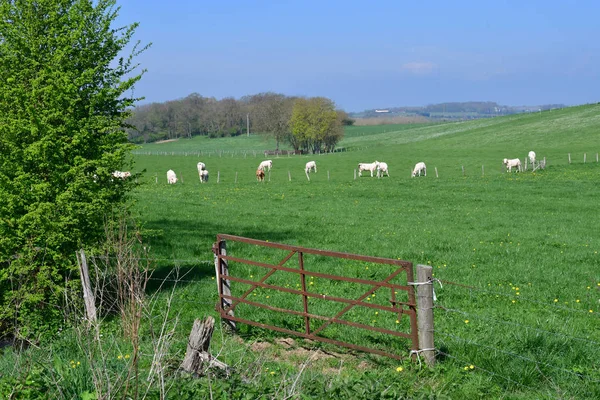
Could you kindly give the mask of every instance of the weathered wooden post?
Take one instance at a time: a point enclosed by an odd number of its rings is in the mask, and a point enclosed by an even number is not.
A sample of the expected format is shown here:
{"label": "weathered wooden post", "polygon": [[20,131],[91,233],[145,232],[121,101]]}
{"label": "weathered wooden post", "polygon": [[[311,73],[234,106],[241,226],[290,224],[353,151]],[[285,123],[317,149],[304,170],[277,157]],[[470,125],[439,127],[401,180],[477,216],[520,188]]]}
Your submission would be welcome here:
{"label": "weathered wooden post", "polygon": [[525,164],[524,169],[526,172],[528,169],[528,158],[525,158],[524,162],[525,160]]}
{"label": "weathered wooden post", "polygon": [[438,172],[437,167],[434,167],[436,176],[437,179],[438,177]]}
{"label": "weathered wooden post", "polygon": [[209,350],[211,340],[214,328],[215,321],[213,317],[209,316],[202,321],[198,319],[195,320],[188,341],[186,353],[183,361],[180,367],[185,371],[198,375],[203,375],[206,368],[216,367],[221,369],[228,373],[229,367],[210,355]]}
{"label": "weathered wooden post", "polygon": [[584,160],[583,161],[585,165],[586,162],[586,153],[584,153]]}
{"label": "weathered wooden post", "polygon": [[288,178],[291,183],[291,173],[288,169]]}
{"label": "weathered wooden post", "polygon": [[90,282],[88,265],[84,250],[82,249],[76,253],[77,260],[80,272],[80,277],[82,285],[84,302],[86,311],[86,318],[89,328],[97,321],[95,302],[95,298],[91,286]]}
{"label": "weathered wooden post", "polygon": [[354,180],[358,179],[357,178],[356,173],[356,169],[354,169]]}
{"label": "weathered wooden post", "polygon": [[[226,256],[226,241],[220,240],[213,245],[214,258],[216,275],[218,292],[220,298],[219,305],[219,312],[223,318],[223,311],[232,305],[232,301],[224,296],[231,296],[231,285],[230,280],[226,278],[229,276],[227,260],[220,257]],[[234,330],[236,329],[236,322],[226,319],[222,319],[228,326]],[[234,310],[230,310],[226,312],[228,316],[234,316]]]}
{"label": "weathered wooden post", "polygon": [[330,179],[330,173],[328,169],[327,174],[327,178],[329,182]]}
{"label": "weathered wooden post", "polygon": [[236,170],[235,179],[235,184],[237,184],[238,173]]}
{"label": "weathered wooden post", "polygon": [[425,362],[428,366],[433,366],[435,362],[434,331],[433,310],[433,286],[432,275],[433,267],[419,264],[416,268],[417,278],[417,302],[419,345],[419,351],[423,354]]}
{"label": "weathered wooden post", "polygon": [[571,155],[572,154],[568,153],[568,161],[570,165],[571,163]]}
{"label": "weathered wooden post", "polygon": [[220,183],[220,171],[218,171],[217,178],[217,183]]}

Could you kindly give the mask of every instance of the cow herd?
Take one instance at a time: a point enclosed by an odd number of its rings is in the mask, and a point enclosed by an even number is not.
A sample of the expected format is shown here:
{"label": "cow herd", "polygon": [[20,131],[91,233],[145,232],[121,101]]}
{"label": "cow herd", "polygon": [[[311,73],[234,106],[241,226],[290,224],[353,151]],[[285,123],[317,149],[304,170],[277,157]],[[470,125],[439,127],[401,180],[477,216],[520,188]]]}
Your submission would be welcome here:
{"label": "cow herd", "polygon": [[[368,171],[371,177],[375,176],[380,177],[389,176],[389,172],[388,163],[376,161],[369,163],[358,163],[358,175],[362,177],[362,172]],[[273,165],[273,160],[265,160],[260,163],[255,173],[257,181],[261,182],[265,180],[265,175],[266,171],[270,171]],[[518,172],[522,171],[522,167],[521,160],[517,158],[513,159],[503,158],[503,164],[508,172],[512,172],[513,168]],[[417,162],[413,168],[411,177],[422,176],[428,176],[425,162]],[[200,182],[203,183],[208,182],[209,173],[204,162],[198,162],[197,166]],[[304,171],[308,179],[311,172],[317,173],[317,166],[315,161],[310,161],[305,164]],[[167,182],[174,185],[178,180],[176,173],[172,170],[167,170]],[[131,176],[131,172],[115,171],[112,174],[114,178],[125,179]],[[536,162],[536,152],[530,151],[527,158],[530,164],[535,168]]]}

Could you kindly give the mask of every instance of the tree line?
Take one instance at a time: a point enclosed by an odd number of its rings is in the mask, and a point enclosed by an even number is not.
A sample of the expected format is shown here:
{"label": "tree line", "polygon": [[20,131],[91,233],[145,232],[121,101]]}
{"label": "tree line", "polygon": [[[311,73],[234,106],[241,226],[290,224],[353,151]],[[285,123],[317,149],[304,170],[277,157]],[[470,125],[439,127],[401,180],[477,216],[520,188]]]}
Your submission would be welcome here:
{"label": "tree line", "polygon": [[128,134],[130,141],[137,143],[146,143],[162,140],[207,136],[211,138],[242,135],[249,132],[272,135],[276,141],[276,150],[283,143],[288,143],[295,151],[319,152],[332,150],[343,136],[343,125],[351,125],[353,121],[346,112],[336,109],[334,102],[324,97],[309,98],[289,96],[271,92],[265,92],[236,99],[232,98],[216,99],[212,97],[204,97],[197,93],[193,93],[184,98],[160,103],[152,103],[136,107],[128,121],[129,125]]}

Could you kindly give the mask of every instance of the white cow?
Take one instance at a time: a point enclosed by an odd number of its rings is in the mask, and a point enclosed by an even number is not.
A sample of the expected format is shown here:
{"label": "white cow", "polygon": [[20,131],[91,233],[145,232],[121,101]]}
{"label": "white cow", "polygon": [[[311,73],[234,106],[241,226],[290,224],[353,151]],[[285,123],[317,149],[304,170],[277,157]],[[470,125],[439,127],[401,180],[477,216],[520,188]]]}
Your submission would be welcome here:
{"label": "white cow", "polygon": [[199,172],[206,169],[206,165],[202,162],[198,162],[197,164],[197,168]]}
{"label": "white cow", "polygon": [[310,161],[306,163],[305,168],[305,173],[307,174],[312,171],[313,169],[316,174],[317,170],[316,161]]}
{"label": "white cow", "polygon": [[385,172],[389,178],[388,164],[384,162],[380,162],[377,169],[377,176],[380,177],[380,176],[383,177]]}
{"label": "white cow", "polygon": [[362,176],[362,171],[370,171],[371,175],[372,178],[373,176],[373,172],[375,172],[380,164],[378,163],[380,162],[376,161],[372,163],[359,163],[358,166],[359,176]]}
{"label": "white cow", "polygon": [[536,154],[534,151],[530,151],[528,154],[528,156],[530,163],[533,167],[535,166]]}
{"label": "white cow", "polygon": [[262,161],[259,166],[258,169],[260,169],[264,171],[268,169],[268,171],[270,171],[272,167],[272,160],[264,160],[266,161]]}
{"label": "white cow", "polygon": [[204,169],[199,172],[200,177],[200,181],[201,183],[208,182],[209,176],[209,171]]}
{"label": "white cow", "polygon": [[418,175],[421,176],[421,172],[425,173],[424,174],[425,177],[426,175],[426,164],[423,162],[418,162],[415,166],[412,172],[412,177],[414,177]]}
{"label": "white cow", "polygon": [[112,174],[112,176],[116,178],[125,179],[131,176],[131,173],[128,171],[114,171]]}
{"label": "white cow", "polygon": [[168,170],[167,173],[167,179],[169,184],[175,184],[177,181],[178,180],[176,175],[174,171],[172,170]]}
{"label": "white cow", "polygon": [[517,172],[520,172],[521,170],[521,163],[519,159],[506,159],[506,157],[503,161],[503,163],[506,167],[508,172],[512,172],[512,168],[515,167],[517,168]]}

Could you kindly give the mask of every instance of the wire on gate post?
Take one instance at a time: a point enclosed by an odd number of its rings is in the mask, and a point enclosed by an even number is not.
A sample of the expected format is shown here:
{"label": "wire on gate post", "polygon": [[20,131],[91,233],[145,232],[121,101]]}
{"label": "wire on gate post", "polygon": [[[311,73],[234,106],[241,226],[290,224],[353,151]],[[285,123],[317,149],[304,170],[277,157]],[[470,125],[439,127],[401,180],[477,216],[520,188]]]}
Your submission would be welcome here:
{"label": "wire on gate post", "polygon": [[409,356],[412,356],[413,354],[417,356],[417,359],[419,363],[419,368],[423,367],[420,359],[420,352],[429,351],[436,351],[436,349],[434,348],[426,348],[428,349],[412,350],[410,351]]}
{"label": "wire on gate post", "polygon": [[[425,282],[407,282],[407,285],[413,286],[426,285],[431,284],[432,286],[434,282],[440,283],[440,288],[443,288],[442,281],[437,278],[433,278]],[[433,301],[437,301],[437,298],[435,292],[434,287],[432,287],[433,295]]]}

